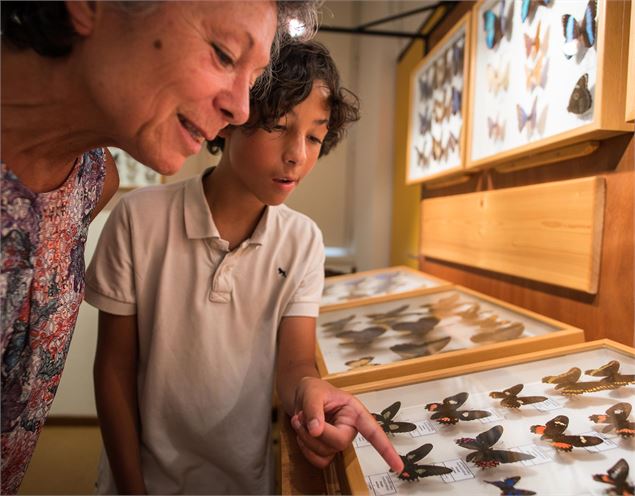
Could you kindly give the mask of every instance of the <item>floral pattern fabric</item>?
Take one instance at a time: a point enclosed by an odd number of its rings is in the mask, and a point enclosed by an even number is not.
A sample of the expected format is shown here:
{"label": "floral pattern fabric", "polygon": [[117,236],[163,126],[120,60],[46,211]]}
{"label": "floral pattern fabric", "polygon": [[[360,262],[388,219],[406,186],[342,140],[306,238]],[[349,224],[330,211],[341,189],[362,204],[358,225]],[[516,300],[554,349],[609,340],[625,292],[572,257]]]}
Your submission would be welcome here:
{"label": "floral pattern fabric", "polygon": [[52,192],[34,193],[24,186],[12,172],[1,165],[1,197],[0,321],[2,362],[1,367],[1,449],[2,469],[1,494],[16,494],[32,455],[40,432],[53,401],[61,376],[84,291],[84,247],[92,212],[102,193],[105,174],[105,157],[103,149],[96,149],[78,158],[74,168],[62,186]]}

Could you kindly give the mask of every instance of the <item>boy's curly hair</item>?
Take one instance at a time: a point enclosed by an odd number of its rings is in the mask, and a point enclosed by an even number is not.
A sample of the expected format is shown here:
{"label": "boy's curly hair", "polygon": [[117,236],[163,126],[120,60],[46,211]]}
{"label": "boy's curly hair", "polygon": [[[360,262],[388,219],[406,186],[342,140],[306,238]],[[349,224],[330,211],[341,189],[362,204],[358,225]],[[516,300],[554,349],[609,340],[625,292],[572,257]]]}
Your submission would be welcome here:
{"label": "boy's curly hair", "polygon": [[[327,126],[328,130],[321,147],[320,157],[326,155],[342,138],[349,124],[359,120],[359,101],[356,95],[340,85],[339,73],[327,48],[315,41],[289,43],[283,46],[272,66],[272,78],[266,90],[252,91],[250,98],[250,116],[248,122],[240,127],[245,130],[263,129],[271,131],[280,119],[308,97],[312,90],[314,81],[323,81],[329,90],[328,105],[331,112]],[[208,142],[208,149],[213,155],[223,150],[225,140],[220,136]]]}

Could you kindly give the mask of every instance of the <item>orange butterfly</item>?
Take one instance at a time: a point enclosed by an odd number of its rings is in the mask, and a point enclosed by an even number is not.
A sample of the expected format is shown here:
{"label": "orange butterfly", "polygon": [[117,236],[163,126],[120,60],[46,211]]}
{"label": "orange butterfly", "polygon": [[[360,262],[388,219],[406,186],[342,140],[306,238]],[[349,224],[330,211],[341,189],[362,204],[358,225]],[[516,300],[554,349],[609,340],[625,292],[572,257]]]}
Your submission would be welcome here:
{"label": "orange butterfly", "polygon": [[495,119],[491,117],[487,117],[488,129],[488,134],[489,138],[493,141],[505,141],[505,121],[501,121],[498,117]]}
{"label": "orange butterfly", "polygon": [[505,67],[505,68],[499,70],[489,64],[487,66],[487,74],[489,91],[495,95],[502,90],[507,91],[509,84],[509,74],[510,66],[509,61]]}
{"label": "orange butterfly", "polygon": [[452,109],[451,94],[450,99],[445,102],[435,99],[434,102],[434,114],[435,122],[441,122],[446,119],[450,117]]}

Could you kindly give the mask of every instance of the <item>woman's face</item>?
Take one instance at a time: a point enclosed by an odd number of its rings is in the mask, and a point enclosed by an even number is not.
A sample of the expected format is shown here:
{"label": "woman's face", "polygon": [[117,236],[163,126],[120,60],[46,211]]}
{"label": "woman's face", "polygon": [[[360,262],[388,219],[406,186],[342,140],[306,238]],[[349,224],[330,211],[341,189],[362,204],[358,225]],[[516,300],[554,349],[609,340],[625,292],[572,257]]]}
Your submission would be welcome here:
{"label": "woman's face", "polygon": [[249,109],[249,88],[268,65],[271,45],[276,29],[276,5],[272,0],[248,2],[239,1],[197,2],[158,2],[146,12],[128,12],[108,2],[95,2],[94,28],[76,47],[84,64],[88,96],[97,107],[95,118],[99,118],[110,144],[126,150],[138,160],[163,174],[172,174],[179,170],[187,157],[198,152],[206,139],[211,139],[227,124],[239,125],[247,121]]}

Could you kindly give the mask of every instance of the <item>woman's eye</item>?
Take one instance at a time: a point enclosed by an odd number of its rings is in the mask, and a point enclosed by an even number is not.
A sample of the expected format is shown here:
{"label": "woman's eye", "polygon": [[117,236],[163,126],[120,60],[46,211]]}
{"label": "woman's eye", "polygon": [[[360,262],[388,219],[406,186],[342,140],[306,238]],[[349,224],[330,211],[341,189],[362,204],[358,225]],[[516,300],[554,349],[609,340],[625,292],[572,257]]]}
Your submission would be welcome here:
{"label": "woman's eye", "polygon": [[323,141],[317,137],[315,136],[309,136],[309,140],[314,143],[317,144],[322,145]]}
{"label": "woman's eye", "polygon": [[212,46],[218,59],[223,66],[233,66],[234,64],[234,60],[222,49],[217,45],[216,44],[212,44]]}

